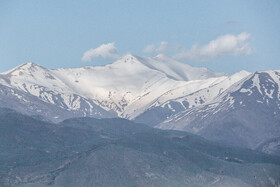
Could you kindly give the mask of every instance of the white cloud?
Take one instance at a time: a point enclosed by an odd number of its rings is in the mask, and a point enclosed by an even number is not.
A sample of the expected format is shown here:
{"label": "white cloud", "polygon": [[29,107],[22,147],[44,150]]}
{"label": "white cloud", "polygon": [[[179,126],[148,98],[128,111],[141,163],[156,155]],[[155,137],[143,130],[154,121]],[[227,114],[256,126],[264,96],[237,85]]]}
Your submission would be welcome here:
{"label": "white cloud", "polygon": [[236,36],[231,34],[223,35],[203,46],[195,45],[194,44],[190,50],[188,50],[184,49],[177,53],[174,57],[178,59],[187,59],[197,61],[206,61],[212,59],[218,58],[222,56],[235,55],[233,56],[242,55],[248,55],[252,53],[252,49],[251,49],[249,41],[250,37],[250,34],[244,32]]}
{"label": "white cloud", "polygon": [[153,45],[149,45],[147,46],[142,50],[146,53],[153,53],[155,50],[155,46]]}
{"label": "white cloud", "polygon": [[169,42],[163,41],[162,42],[161,41],[159,45],[156,49],[155,45],[152,44],[145,47],[143,50],[145,53],[158,53],[156,54],[164,53],[168,52],[170,49],[170,47],[168,43]]}
{"label": "white cloud", "polygon": [[119,56],[116,48],[114,44],[115,43],[110,43],[106,44],[103,44],[100,46],[94,49],[90,49],[83,54],[82,61],[90,61],[93,59],[91,58],[101,57],[107,60],[112,59],[118,58]]}
{"label": "white cloud", "polygon": [[160,54],[158,53],[165,53],[169,51],[169,46],[168,42],[162,41],[162,43],[161,41],[159,46],[156,50],[155,49],[156,53]]}

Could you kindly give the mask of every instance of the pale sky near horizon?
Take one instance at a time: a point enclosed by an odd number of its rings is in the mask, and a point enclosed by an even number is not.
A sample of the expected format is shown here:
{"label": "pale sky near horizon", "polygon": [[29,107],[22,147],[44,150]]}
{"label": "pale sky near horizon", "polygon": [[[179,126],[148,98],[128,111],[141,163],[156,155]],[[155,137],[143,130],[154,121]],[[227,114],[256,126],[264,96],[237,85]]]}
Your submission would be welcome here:
{"label": "pale sky near horizon", "polygon": [[232,73],[242,70],[246,70],[251,72],[262,70],[280,69],[280,0],[265,1],[257,0],[215,0],[211,1],[195,0],[191,1],[183,0],[144,0],[140,1],[132,0],[114,0],[109,1],[85,0],[74,1],[66,0],[28,0],[24,1],[18,0],[1,0],[0,5],[0,72],[6,71],[18,65],[31,61],[48,68],[69,68],[94,65],[100,65],[113,62],[121,56],[130,53],[140,56],[152,57],[162,53],[193,66],[206,67],[214,71]]}

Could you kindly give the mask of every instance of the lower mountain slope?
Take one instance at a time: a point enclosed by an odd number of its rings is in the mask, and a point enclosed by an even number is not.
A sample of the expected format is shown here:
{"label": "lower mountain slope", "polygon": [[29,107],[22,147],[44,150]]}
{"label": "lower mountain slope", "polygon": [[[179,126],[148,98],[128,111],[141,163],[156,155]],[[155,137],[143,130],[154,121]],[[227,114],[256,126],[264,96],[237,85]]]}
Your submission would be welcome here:
{"label": "lower mountain slope", "polygon": [[136,124],[127,120],[114,118],[110,119],[78,118],[69,119],[57,124],[47,123],[18,113],[8,109],[0,109],[0,183],[4,186],[277,186],[280,182],[280,161],[279,157],[245,149],[230,147],[210,142],[198,136],[185,132],[154,129],[141,124]]}

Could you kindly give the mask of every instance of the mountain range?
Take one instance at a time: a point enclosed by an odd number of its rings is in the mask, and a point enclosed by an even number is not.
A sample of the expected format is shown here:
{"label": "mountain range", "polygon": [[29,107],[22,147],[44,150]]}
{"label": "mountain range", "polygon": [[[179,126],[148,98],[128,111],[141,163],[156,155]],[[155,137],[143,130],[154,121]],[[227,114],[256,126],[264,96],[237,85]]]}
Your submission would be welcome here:
{"label": "mountain range", "polygon": [[[147,110],[155,108],[159,106],[166,107],[171,111],[175,109],[168,103],[175,102],[185,109],[196,106],[213,98],[217,94],[228,87],[232,84],[248,75],[248,72],[240,72],[235,75],[229,76],[222,73],[215,73],[204,68],[195,68],[162,55],[152,58],[137,57],[132,55],[126,55],[114,63],[103,66],[92,67],[94,66],[70,69],[54,69],[50,70],[31,62],[19,66],[9,71],[0,74],[0,82],[2,86],[9,90],[15,99],[25,100],[24,98],[30,96],[34,96],[45,103],[51,104],[65,110],[73,112],[81,112],[86,116],[90,116],[102,118],[115,115],[124,118],[133,119],[142,114]],[[195,99],[192,95],[194,93],[213,86],[216,87],[211,92],[196,94]],[[57,121],[68,118],[58,114],[58,116],[44,116],[53,121]],[[46,115],[45,112],[36,111],[38,115]],[[29,95],[20,97],[22,94],[15,92],[23,92]],[[27,102],[32,99],[25,98]]]}
{"label": "mountain range", "polygon": [[219,73],[203,68],[194,67],[160,54],[154,58],[140,57],[128,54],[113,63],[102,66],[91,66],[75,68],[47,69],[37,64],[29,62],[6,72],[0,73],[0,104],[2,108],[8,108],[44,121],[58,123],[66,119],[74,117],[83,117],[106,118],[118,117],[132,120],[139,123],[143,123],[156,128],[180,130],[194,133],[212,141],[221,142],[232,146],[236,146],[259,150],[272,154],[279,154],[280,122],[280,92],[279,88],[280,78],[280,71],[263,71],[252,73],[245,71],[241,71],[234,74]]}

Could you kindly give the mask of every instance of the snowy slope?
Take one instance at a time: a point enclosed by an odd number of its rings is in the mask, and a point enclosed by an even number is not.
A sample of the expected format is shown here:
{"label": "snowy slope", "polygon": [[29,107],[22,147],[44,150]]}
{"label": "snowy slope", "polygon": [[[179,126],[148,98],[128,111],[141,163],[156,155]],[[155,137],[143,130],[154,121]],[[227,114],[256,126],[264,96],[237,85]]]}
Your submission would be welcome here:
{"label": "snowy slope", "polygon": [[[131,119],[135,118],[139,122],[154,125],[164,121],[172,115],[188,109],[189,108],[194,108],[201,105],[211,101],[218,95],[222,93],[232,85],[237,82],[245,78],[251,74],[245,71],[241,71],[232,75],[219,77],[211,78],[204,80],[188,81],[185,85],[169,90],[159,97],[152,103],[151,103],[145,108],[140,108],[132,113],[127,115]],[[130,106],[128,106],[128,109],[136,105],[138,103],[134,103]],[[127,113],[131,110],[128,110],[123,113]]]}

